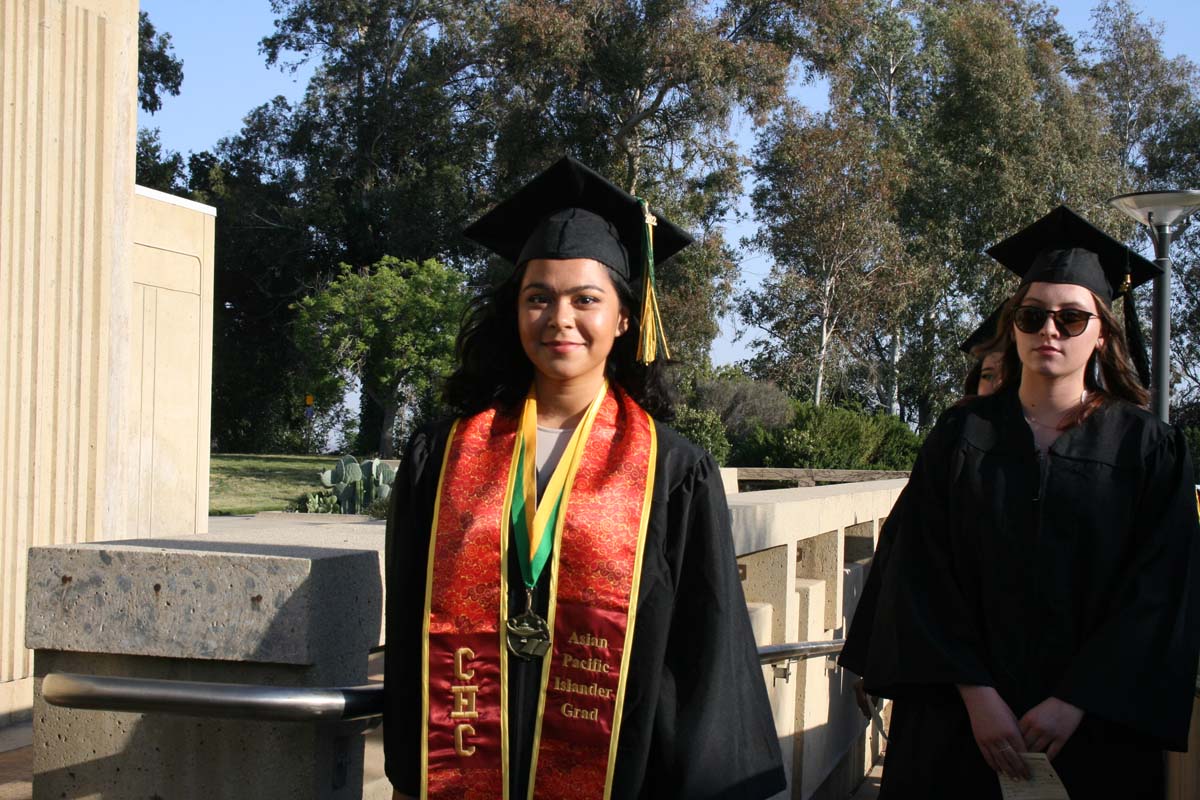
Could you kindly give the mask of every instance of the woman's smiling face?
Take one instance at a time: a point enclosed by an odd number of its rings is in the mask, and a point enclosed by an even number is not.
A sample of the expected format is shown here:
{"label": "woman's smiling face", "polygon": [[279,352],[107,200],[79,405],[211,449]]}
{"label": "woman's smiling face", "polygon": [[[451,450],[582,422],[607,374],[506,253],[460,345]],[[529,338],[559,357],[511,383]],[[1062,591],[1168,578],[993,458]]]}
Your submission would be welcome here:
{"label": "woman's smiling face", "polygon": [[592,259],[533,259],[526,264],[517,301],[518,332],[523,349],[539,376],[557,381],[603,379],[607,359],[616,338],[628,329],[628,312],[622,305],[617,290],[604,265]]}

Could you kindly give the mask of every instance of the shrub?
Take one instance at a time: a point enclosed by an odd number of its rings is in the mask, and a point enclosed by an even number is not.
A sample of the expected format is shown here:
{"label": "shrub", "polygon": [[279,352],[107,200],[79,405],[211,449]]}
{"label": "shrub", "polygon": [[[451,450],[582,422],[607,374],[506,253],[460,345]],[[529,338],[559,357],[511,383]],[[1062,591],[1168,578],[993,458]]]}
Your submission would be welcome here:
{"label": "shrub", "polygon": [[366,509],[366,513],[373,519],[386,519],[389,513],[390,499],[386,497],[379,497],[374,499]]}
{"label": "shrub", "polygon": [[871,418],[881,432],[880,441],[870,459],[872,469],[903,470],[911,470],[923,440],[900,418],[891,414],[876,414]]}
{"label": "shrub", "polygon": [[708,451],[720,465],[726,464],[730,454],[731,447],[719,415],[713,410],[695,409],[680,404],[676,410],[673,426],[681,434],[697,445]]}
{"label": "shrub", "polygon": [[886,414],[871,415],[833,406],[814,406],[808,403],[797,403],[794,421],[789,427],[772,431],[756,425],[746,436],[737,439],[731,463],[738,466],[795,467],[826,469],[856,469],[907,470],[911,468],[921,441],[900,418]]}
{"label": "shrub", "polygon": [[337,498],[331,491],[320,491],[301,494],[294,503],[292,510],[302,513],[324,513],[328,514],[341,513]]}

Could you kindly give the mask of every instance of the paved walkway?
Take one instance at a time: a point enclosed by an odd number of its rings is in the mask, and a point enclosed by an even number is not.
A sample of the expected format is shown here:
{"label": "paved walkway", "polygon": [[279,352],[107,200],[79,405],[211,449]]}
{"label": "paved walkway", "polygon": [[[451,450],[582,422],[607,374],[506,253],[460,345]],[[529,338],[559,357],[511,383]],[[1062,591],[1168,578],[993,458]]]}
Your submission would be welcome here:
{"label": "paved walkway", "polygon": [[864,782],[850,800],[874,800],[878,797],[882,775],[882,760],[871,771],[867,776]]}
{"label": "paved walkway", "polygon": [[32,734],[32,723],[25,723],[0,728],[0,800],[32,800],[32,749],[30,745]]}

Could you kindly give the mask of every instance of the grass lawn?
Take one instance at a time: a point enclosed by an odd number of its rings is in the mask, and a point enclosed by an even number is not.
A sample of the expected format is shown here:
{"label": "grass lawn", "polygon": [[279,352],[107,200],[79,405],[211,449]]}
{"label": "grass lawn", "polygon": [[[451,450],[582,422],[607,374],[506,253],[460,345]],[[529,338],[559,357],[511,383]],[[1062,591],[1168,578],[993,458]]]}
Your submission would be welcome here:
{"label": "grass lawn", "polygon": [[210,468],[210,515],[235,515],[250,514],[266,511],[282,511],[303,492],[322,490],[319,472],[332,466],[336,458],[331,456],[252,455],[212,454]]}

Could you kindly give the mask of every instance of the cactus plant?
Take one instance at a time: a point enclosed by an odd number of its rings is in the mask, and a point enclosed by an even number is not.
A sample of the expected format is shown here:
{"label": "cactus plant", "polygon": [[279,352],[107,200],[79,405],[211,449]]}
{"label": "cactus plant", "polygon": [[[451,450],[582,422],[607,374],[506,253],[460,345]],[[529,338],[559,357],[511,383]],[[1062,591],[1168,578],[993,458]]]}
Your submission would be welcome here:
{"label": "cactus plant", "polygon": [[390,496],[391,486],[396,474],[394,469],[384,461],[379,459],[373,459],[362,462],[361,467],[363,475],[363,494],[362,507],[367,508],[376,500],[385,500]]}
{"label": "cactus plant", "polygon": [[363,476],[361,468],[356,459],[350,455],[345,455],[340,458],[331,469],[320,472],[321,481],[324,486],[331,489],[337,499],[342,514],[357,514],[360,506],[361,485]]}
{"label": "cactus plant", "polygon": [[331,468],[320,473],[321,483],[331,490],[343,514],[355,514],[367,509],[374,500],[385,500],[390,496],[391,484],[395,478],[395,470],[384,461],[377,459],[364,460],[361,464],[352,456],[344,455]]}

